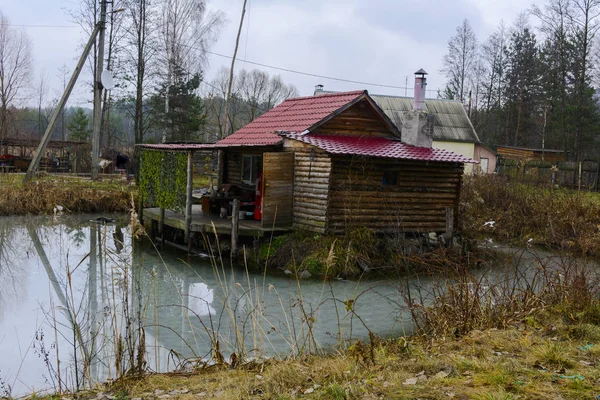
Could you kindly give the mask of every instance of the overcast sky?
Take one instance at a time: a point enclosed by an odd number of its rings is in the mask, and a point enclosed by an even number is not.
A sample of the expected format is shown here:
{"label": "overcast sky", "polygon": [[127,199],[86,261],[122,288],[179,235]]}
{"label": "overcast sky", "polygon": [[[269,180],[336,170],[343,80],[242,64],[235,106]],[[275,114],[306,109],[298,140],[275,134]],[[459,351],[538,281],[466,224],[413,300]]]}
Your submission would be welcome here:
{"label": "overcast sky", "polygon": [[[518,14],[530,6],[529,0],[381,0],[248,0],[248,7],[235,70],[258,68],[240,60],[242,59],[293,70],[357,81],[403,87],[408,76],[408,86],[412,87],[413,73],[421,67],[429,73],[428,90],[443,88],[445,80],[440,71],[442,58],[446,51],[448,39],[455,34],[456,27],[467,17],[481,42],[494,30],[502,19],[510,26]],[[0,0],[0,11],[15,25],[50,25],[54,27],[25,27],[33,44],[34,70],[35,81],[43,72],[50,81],[52,97],[57,97],[62,83],[58,69],[65,64],[72,71],[86,35],[75,25],[67,10],[77,8],[78,0]],[[280,74],[284,82],[294,84],[302,95],[311,95],[316,84],[323,84],[328,90],[346,90],[367,89],[371,93],[405,95],[405,90],[349,83],[258,67],[272,74]],[[209,0],[209,9],[223,11],[227,19],[217,43],[212,46],[212,52],[232,55],[243,0]],[[222,66],[229,67],[231,60],[210,54],[205,76],[209,81]],[[91,102],[92,96],[80,82],[69,105],[83,106]],[[81,80],[91,80],[87,73]],[[534,0],[540,5],[544,0]]]}

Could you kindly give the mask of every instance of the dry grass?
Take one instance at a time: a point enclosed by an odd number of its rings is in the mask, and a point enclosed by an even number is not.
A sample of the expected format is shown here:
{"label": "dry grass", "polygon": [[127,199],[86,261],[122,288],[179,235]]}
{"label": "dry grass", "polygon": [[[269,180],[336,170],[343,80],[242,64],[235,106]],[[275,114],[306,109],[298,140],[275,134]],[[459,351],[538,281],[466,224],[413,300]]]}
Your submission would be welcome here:
{"label": "dry grass", "polygon": [[[386,341],[376,344],[375,363],[365,362],[350,351],[327,357],[314,357],[293,361],[255,363],[235,369],[214,367],[187,374],[162,374],[150,375],[140,380],[124,380],[103,389],[124,398],[152,398],[167,394],[176,399],[209,398],[234,399],[246,398],[289,399],[301,397],[311,399],[448,398],[499,399],[530,398],[557,398],[574,399],[593,398],[597,395],[600,376],[599,350],[580,350],[589,343],[586,339],[573,340],[573,331],[589,332],[591,328],[586,325],[562,326],[558,318],[552,335],[547,335],[545,330],[532,328],[524,324],[503,330],[474,331],[458,339],[434,339],[422,337]],[[79,398],[92,398],[97,395],[95,391]],[[410,378],[417,378],[416,384],[405,384]]]}
{"label": "dry grass", "polygon": [[58,205],[62,206],[66,211],[79,213],[92,212],[125,212],[129,210],[132,192],[135,196],[138,190],[119,176],[112,178],[105,178],[99,181],[92,181],[88,178],[83,178],[75,176],[59,176],[47,175],[39,177],[29,184],[22,184],[23,174],[0,174],[0,215],[15,215],[52,214],[54,209]]}
{"label": "dry grass", "polygon": [[[461,197],[461,203],[463,222],[463,235],[473,237],[492,234],[510,240],[539,244],[555,248],[568,250],[585,255],[600,256],[600,195],[593,193],[579,193],[571,190],[536,187],[508,181],[495,175],[486,175],[466,178]],[[493,227],[485,226],[486,221],[495,221]]]}

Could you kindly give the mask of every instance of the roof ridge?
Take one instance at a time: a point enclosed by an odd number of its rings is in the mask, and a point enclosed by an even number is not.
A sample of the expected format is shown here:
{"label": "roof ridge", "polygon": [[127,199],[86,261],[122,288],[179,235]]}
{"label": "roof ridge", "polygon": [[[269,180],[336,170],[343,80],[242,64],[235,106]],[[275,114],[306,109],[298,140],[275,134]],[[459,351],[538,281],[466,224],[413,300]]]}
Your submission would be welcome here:
{"label": "roof ridge", "polygon": [[360,95],[364,94],[368,94],[368,91],[365,89],[361,90],[349,91],[343,92],[327,93],[317,96],[313,95],[303,96],[293,98],[289,98],[285,100],[282,104],[288,101],[296,101],[309,99],[313,99],[316,97],[322,98],[325,97],[336,97],[345,96],[349,95],[354,94],[358,97]]}

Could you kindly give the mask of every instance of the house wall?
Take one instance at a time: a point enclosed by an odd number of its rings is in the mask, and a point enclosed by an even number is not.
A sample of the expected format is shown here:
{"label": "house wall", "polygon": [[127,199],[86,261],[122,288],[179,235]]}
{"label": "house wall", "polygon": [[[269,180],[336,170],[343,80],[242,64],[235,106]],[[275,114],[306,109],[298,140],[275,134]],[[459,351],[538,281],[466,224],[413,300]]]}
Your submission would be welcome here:
{"label": "house wall", "polygon": [[[462,142],[442,141],[438,141],[434,140],[432,146],[433,148],[440,149],[448,150],[453,152],[470,158],[478,161],[475,157],[475,144],[471,142]],[[468,175],[473,173],[475,169],[473,168],[478,168],[478,164],[465,164],[464,173]]]}
{"label": "house wall", "polygon": [[[378,232],[398,233],[413,232],[444,232],[446,228],[446,208],[454,208],[455,221],[458,215],[458,205],[463,168],[461,163],[438,163],[403,160],[341,156],[334,156],[332,158],[332,167],[327,214],[328,219],[327,232],[341,234],[354,227],[366,227]],[[396,171],[396,184],[383,185],[384,171]]]}
{"label": "house wall", "polygon": [[374,110],[367,100],[363,100],[344,111],[319,127],[312,133],[319,134],[342,135],[357,136],[370,136],[391,138],[395,137],[390,128],[378,114]]}
{"label": "house wall", "polygon": [[262,155],[266,151],[278,151],[278,149],[273,149],[257,148],[255,149],[250,149],[245,151],[239,150],[230,150],[226,151],[225,160],[225,172],[223,180],[223,183],[236,184],[242,184],[242,155]]}
{"label": "house wall", "polygon": [[[476,172],[480,173],[493,173],[496,169],[497,158],[496,154],[491,151],[487,148],[483,146],[476,144],[475,147],[475,160],[480,162],[480,164],[473,167]],[[487,170],[482,170],[483,166],[481,162],[481,158],[486,158],[489,160]]]}
{"label": "house wall", "polygon": [[294,180],[293,203],[293,228],[322,233],[326,233],[328,201],[331,166],[331,159],[329,155],[320,149],[295,141],[285,140],[284,150],[294,152]]}
{"label": "house wall", "polygon": [[242,154],[238,152],[229,151],[226,153],[225,168],[225,172],[223,180],[223,183],[233,184],[234,183],[241,183],[242,163]]}

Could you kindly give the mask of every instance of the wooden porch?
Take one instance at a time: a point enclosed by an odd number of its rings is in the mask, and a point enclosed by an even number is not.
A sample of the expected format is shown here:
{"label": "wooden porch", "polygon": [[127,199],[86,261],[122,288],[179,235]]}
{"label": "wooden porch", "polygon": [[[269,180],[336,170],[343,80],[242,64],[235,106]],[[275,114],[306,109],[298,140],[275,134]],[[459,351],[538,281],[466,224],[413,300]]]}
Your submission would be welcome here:
{"label": "wooden porch", "polygon": [[[191,214],[190,233],[201,233],[214,234],[215,229],[217,234],[232,235],[232,218],[221,218],[216,215],[205,215],[202,211],[200,205],[192,205],[191,210]],[[249,237],[260,237],[272,232],[286,232],[291,231],[291,227],[263,227],[260,221],[241,219],[238,226],[238,235]],[[175,229],[186,230],[186,218],[184,213],[179,213],[169,210],[164,210],[164,225]],[[145,208],[143,212],[144,226],[155,221],[160,225],[161,212],[160,208]]]}

